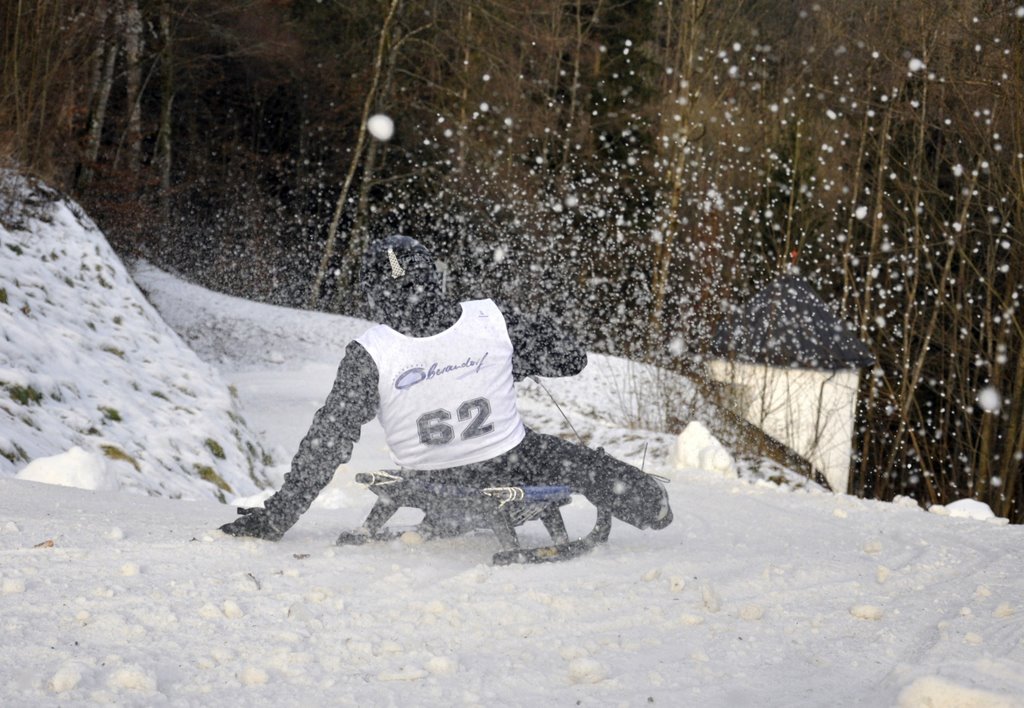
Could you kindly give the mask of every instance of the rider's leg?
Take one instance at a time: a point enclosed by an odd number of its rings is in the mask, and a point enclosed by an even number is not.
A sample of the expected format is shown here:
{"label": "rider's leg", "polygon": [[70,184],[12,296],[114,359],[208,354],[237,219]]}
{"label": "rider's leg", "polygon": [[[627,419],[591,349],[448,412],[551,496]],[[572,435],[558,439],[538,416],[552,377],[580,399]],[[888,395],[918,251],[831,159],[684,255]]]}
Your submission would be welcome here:
{"label": "rider's leg", "polygon": [[525,462],[534,483],[567,484],[583,494],[595,505],[609,508],[615,517],[639,528],[663,528],[671,522],[672,514],[665,487],[653,477],[632,466],[618,460],[599,450],[595,450],[548,435],[529,431],[523,442],[514,452]]}

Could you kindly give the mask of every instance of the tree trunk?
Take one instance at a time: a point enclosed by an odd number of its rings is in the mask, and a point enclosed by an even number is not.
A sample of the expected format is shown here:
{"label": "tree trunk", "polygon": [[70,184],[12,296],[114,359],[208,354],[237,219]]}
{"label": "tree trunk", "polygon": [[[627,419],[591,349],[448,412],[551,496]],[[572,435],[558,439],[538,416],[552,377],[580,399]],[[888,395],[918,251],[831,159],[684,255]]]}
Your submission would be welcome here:
{"label": "tree trunk", "polygon": [[91,182],[98,157],[109,99],[114,79],[114,73],[119,45],[116,33],[105,32],[101,40],[104,56],[104,63],[99,88],[89,121],[89,130],[87,135],[84,164],[79,176],[78,187],[83,188]]}
{"label": "tree trunk", "polygon": [[[309,307],[314,308],[319,300],[322,285],[335,250],[338,229],[359,164],[366,142],[367,122],[376,99],[387,45],[394,19],[401,4],[401,0],[390,0],[390,5],[379,35],[371,83],[364,102],[357,135],[357,141],[352,153],[352,158],[336,204],[333,217],[328,230],[327,241],[324,252],[317,270],[308,300]],[[347,254],[358,254],[363,248],[356,248],[357,244],[351,242]],[[349,282],[339,282],[339,288],[348,288]]]}
{"label": "tree trunk", "polygon": [[161,40],[163,44],[161,51],[162,84],[160,118],[156,149],[157,153],[157,162],[160,178],[160,191],[159,198],[161,221],[166,226],[170,218],[171,176],[172,160],[172,111],[174,99],[174,71],[170,13],[169,4],[166,2],[161,5],[159,22]]}
{"label": "tree trunk", "polygon": [[128,168],[132,174],[137,176],[141,165],[141,112],[140,108],[142,80],[143,23],[137,0],[128,0],[123,17],[124,40],[126,67],[126,83],[128,107],[128,116],[126,130],[126,140],[128,156]]}
{"label": "tree trunk", "polygon": [[665,91],[664,114],[681,116],[677,124],[670,123],[663,115],[663,129],[671,136],[666,145],[664,172],[669,174],[668,192],[670,196],[664,216],[661,241],[655,245],[651,273],[651,286],[652,302],[648,319],[647,348],[652,351],[658,350],[664,333],[664,313],[675,239],[679,236],[681,211],[687,171],[687,149],[694,127],[691,117],[697,74],[696,55],[708,6],[707,0],[686,0],[682,9],[673,2],[664,3],[660,25],[665,35],[665,48],[662,60],[664,66],[672,68]]}

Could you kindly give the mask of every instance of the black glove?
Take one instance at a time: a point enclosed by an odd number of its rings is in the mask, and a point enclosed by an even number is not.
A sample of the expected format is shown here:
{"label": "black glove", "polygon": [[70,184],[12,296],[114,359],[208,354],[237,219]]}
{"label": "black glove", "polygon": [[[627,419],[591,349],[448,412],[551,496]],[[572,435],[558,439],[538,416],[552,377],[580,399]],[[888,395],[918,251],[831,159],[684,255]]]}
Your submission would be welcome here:
{"label": "black glove", "polygon": [[220,530],[227,534],[235,536],[248,536],[273,541],[279,541],[283,536],[285,531],[280,529],[272,522],[270,514],[264,508],[238,508],[239,518],[232,522],[221,526]]}

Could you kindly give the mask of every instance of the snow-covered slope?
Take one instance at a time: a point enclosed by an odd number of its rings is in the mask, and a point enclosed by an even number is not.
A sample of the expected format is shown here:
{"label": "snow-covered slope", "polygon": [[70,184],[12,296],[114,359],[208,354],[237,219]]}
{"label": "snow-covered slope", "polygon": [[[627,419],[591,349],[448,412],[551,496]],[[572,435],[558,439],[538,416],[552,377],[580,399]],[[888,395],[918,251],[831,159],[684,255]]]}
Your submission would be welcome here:
{"label": "snow-covered slope", "polygon": [[[0,476],[14,475],[31,461],[79,448],[97,471],[91,483],[168,496],[215,497],[255,492],[264,482],[262,447],[240,417],[231,393],[215,369],[190,350],[146,301],[97,227],[73,204],[44,188],[3,172],[4,193],[35,204],[30,213],[20,213],[7,202],[0,228]],[[27,473],[30,478],[47,479],[52,466],[37,466]]]}

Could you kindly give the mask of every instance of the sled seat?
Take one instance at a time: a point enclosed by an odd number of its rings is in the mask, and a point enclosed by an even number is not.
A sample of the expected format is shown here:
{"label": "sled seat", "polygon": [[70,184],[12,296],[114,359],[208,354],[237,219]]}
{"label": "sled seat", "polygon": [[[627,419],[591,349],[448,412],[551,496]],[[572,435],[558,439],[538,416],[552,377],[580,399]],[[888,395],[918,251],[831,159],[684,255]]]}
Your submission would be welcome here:
{"label": "sled seat", "polygon": [[[566,485],[489,487],[481,488],[451,483],[423,473],[380,471],[355,475],[356,481],[367,486],[378,497],[359,530],[341,533],[337,544],[357,544],[372,540],[383,540],[394,537],[384,526],[401,507],[409,507],[424,510],[424,517],[415,530],[425,538],[451,537],[477,530],[492,530],[501,545],[501,552],[495,555],[494,562],[498,564],[528,561],[527,555],[536,555],[535,549],[522,549],[515,529],[530,520],[540,518],[553,543],[548,549],[567,549],[571,544],[560,509],[571,500],[572,489]],[[602,542],[607,539],[611,516],[599,511],[599,530],[592,542]],[[554,561],[557,552],[544,559]]]}

